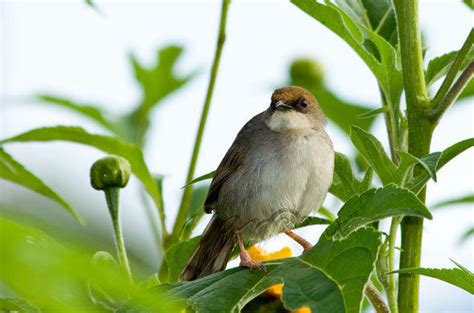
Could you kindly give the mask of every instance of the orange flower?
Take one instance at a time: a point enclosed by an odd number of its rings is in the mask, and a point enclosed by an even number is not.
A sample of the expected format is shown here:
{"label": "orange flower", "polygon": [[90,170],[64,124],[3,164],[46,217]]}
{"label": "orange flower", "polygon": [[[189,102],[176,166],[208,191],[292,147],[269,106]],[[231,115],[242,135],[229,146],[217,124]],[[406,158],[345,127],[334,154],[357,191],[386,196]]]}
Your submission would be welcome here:
{"label": "orange flower", "polygon": [[[287,246],[286,246],[279,250],[274,252],[268,252],[262,247],[254,245],[247,250],[254,261],[259,262],[276,259],[283,258],[291,257],[292,253],[291,249]],[[267,293],[272,296],[277,297],[281,297],[282,293],[283,284],[277,284],[267,289]],[[294,311],[294,313],[311,313],[311,310],[307,307],[303,307]]]}

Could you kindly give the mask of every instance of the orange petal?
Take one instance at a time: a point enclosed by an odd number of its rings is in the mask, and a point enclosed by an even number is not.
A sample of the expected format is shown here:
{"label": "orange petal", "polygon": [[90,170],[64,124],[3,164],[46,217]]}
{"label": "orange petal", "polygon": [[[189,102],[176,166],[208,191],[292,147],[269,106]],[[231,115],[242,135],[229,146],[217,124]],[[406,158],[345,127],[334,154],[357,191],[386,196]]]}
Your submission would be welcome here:
{"label": "orange petal", "polygon": [[294,313],[311,313],[311,309],[307,307],[302,307],[294,311]]}
{"label": "orange petal", "polygon": [[275,259],[289,257],[291,257],[292,253],[290,248],[286,246],[279,250],[274,252],[268,252],[265,248],[255,245],[253,245],[247,250],[254,261],[259,262]]}

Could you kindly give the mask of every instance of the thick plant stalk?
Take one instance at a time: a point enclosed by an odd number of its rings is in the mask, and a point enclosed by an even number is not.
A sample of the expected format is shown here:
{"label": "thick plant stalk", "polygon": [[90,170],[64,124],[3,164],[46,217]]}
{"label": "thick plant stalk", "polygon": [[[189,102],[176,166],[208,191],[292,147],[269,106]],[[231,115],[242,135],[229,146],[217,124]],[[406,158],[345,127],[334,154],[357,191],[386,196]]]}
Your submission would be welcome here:
{"label": "thick plant stalk", "polygon": [[376,312],[377,313],[391,313],[385,303],[383,297],[380,293],[375,287],[375,286],[370,283],[365,287],[365,294],[369,300],[372,304]]}
{"label": "thick plant stalk", "polygon": [[[394,0],[399,36],[404,85],[406,95],[408,130],[408,151],[418,157],[429,153],[431,139],[434,126],[427,117],[425,113],[429,103],[427,96],[423,67],[423,62],[420,33],[418,22],[418,1]],[[405,217],[402,222],[401,231],[401,243],[400,268],[420,267],[423,227],[423,219],[416,217]],[[418,312],[419,286],[419,276],[411,274],[399,274],[398,308],[401,313]],[[426,190],[422,190],[418,195],[421,201],[425,201]]]}
{"label": "thick plant stalk", "polygon": [[[194,176],[199,153],[203,135],[212,98],[222,52],[226,35],[226,24],[228,8],[231,0],[223,0],[222,3],[219,30],[216,48],[213,62],[211,70],[209,83],[198,130],[193,150],[189,168],[186,180],[186,183],[192,180]],[[193,189],[192,185],[185,188],[182,197],[176,220],[173,227],[171,238],[165,241],[165,247],[167,247],[177,240],[184,224],[187,212],[191,199]]]}

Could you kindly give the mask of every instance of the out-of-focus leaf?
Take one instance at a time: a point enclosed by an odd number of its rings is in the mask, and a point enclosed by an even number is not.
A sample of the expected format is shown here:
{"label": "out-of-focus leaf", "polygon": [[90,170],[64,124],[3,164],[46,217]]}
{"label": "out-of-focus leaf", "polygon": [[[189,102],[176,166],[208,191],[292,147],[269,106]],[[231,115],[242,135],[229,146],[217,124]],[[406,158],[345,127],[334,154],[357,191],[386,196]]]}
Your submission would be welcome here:
{"label": "out-of-focus leaf", "polygon": [[380,242],[380,235],[373,230],[365,229],[353,233],[345,239],[340,241],[326,240],[318,243],[314,248],[298,258],[284,259],[266,262],[267,273],[237,268],[214,274],[194,281],[169,285],[169,295],[185,302],[197,312],[238,312],[250,301],[272,285],[279,283],[284,283],[282,299],[286,308],[292,310],[305,306],[309,307],[313,312],[358,312],[362,301],[364,287],[368,280],[373,268]]}
{"label": "out-of-focus leaf", "polygon": [[[474,146],[474,138],[469,138],[453,145],[449,147],[442,152],[440,156],[438,152],[422,157],[425,163],[429,163],[436,159],[436,171],[438,171],[446,164],[451,160],[464,151]],[[421,171],[414,177],[407,182],[406,187],[416,193],[419,193],[426,184],[430,178],[429,174],[425,171]]]}
{"label": "out-of-focus leaf", "polygon": [[436,168],[437,162],[441,153],[433,153],[430,158],[418,158],[411,154],[407,152],[401,151],[397,151],[400,161],[400,163],[398,167],[400,172],[401,178],[400,185],[404,185],[404,183],[412,176],[410,176],[415,165],[419,165],[423,167],[427,172],[432,179],[436,182],[437,181],[436,172]]}
{"label": "out-of-focus leaf", "polygon": [[286,85],[294,85],[303,87],[309,90],[317,99],[327,118],[335,123],[341,129],[348,134],[351,125],[357,125],[364,129],[369,129],[375,118],[359,119],[358,116],[369,112],[370,108],[362,105],[340,99],[339,97],[327,89],[324,83],[324,77],[322,67],[317,61],[310,59],[296,59],[291,63],[289,73],[290,79]]}
{"label": "out-of-focus leaf", "polygon": [[0,178],[10,181],[36,192],[58,203],[72,214],[76,220],[82,224],[84,224],[83,218],[64,200],[54,191],[49,187],[40,179],[11,157],[5,150],[0,147]]}
{"label": "out-of-focus leaf", "polygon": [[[122,299],[118,298],[111,292],[107,290],[107,286],[103,286],[100,281],[94,281],[93,285],[89,280],[87,285],[90,299],[93,303],[101,306],[109,310],[117,310],[125,303],[127,299]],[[118,271],[120,267],[111,254],[105,251],[98,251],[93,255],[92,259],[92,263],[94,266],[101,267],[105,269],[114,269]]]}
{"label": "out-of-focus leaf", "polygon": [[0,250],[3,254],[9,256],[0,258],[0,280],[7,288],[39,310],[43,312],[100,312],[100,308],[93,304],[87,294],[87,282],[100,283],[116,295],[129,302],[132,307],[144,307],[154,312],[177,312],[177,308],[166,300],[162,294],[148,290],[132,284],[120,270],[95,266],[90,261],[91,253],[84,248],[76,247],[64,242],[58,242],[37,229],[26,227],[0,217]]}
{"label": "out-of-focus leaf", "polygon": [[365,26],[358,20],[353,18],[340,8],[329,2],[323,4],[313,0],[291,0],[295,5],[338,35],[342,39],[361,57],[376,77],[390,105],[396,110],[402,92],[403,84],[398,52],[392,45],[379,34]]}
{"label": "out-of-focus leaf", "polygon": [[369,190],[360,195],[355,196],[345,203],[338,213],[336,220],[330,224],[321,238],[331,238],[340,239],[346,237],[352,232],[364,226],[381,219],[389,217],[406,215],[422,217],[431,219],[432,215],[415,194],[407,189],[399,187],[393,184],[381,188]]}
{"label": "out-of-focus leaf", "polygon": [[[430,86],[442,77],[446,75],[458,53],[458,51],[451,51],[451,52],[444,54],[440,56],[436,57],[429,61],[427,68],[425,72],[425,79],[427,86]],[[461,72],[474,58],[474,48],[469,51],[465,59],[465,60],[460,68]]]}
{"label": "out-of-focus leaf", "polygon": [[400,269],[391,273],[405,273],[416,274],[430,277],[438,279],[465,290],[474,295],[474,274],[466,268],[459,264],[453,261],[459,268],[447,269],[419,268],[412,268]]}
{"label": "out-of-focus leaf", "polygon": [[336,2],[340,8],[346,12],[353,20],[358,22],[381,36],[393,45],[395,46],[398,42],[397,29],[395,14],[391,1],[387,0],[364,0],[360,1],[342,0],[336,0]]}
{"label": "out-of-focus leaf", "polygon": [[17,312],[18,313],[38,313],[40,312],[36,309],[32,307],[25,301],[20,299],[14,298],[0,298],[0,312],[11,313]]}
{"label": "out-of-focus leaf", "polygon": [[66,141],[78,143],[94,147],[110,154],[118,155],[125,158],[130,162],[132,170],[136,177],[141,181],[148,193],[152,198],[159,211],[161,220],[165,219],[164,211],[160,205],[161,201],[161,195],[154,180],[149,171],[145,163],[141,150],[137,146],[128,143],[118,138],[87,133],[84,129],[78,127],[59,126],[55,127],[49,127],[34,129],[13,137],[0,141],[0,144],[5,144],[15,142],[46,141]]}
{"label": "out-of-focus leaf", "polygon": [[168,266],[168,278],[170,282],[176,282],[181,272],[196,248],[202,236],[197,236],[190,239],[183,241],[181,241],[173,245],[166,251],[165,256],[165,260]]}
{"label": "out-of-focus leaf", "polygon": [[473,236],[474,236],[474,226],[473,226],[464,231],[459,240],[459,241],[461,244],[465,242],[468,239]]}
{"label": "out-of-focus leaf", "polygon": [[353,143],[364,158],[377,174],[384,185],[391,183],[398,183],[400,180],[400,176],[396,166],[387,155],[381,143],[373,135],[362,129],[356,126],[351,127],[351,132],[350,136]]}
{"label": "out-of-focus leaf", "polygon": [[331,221],[335,220],[335,217],[333,213],[326,208],[325,207],[321,207],[318,211],[319,214],[325,217],[329,220]]}
{"label": "out-of-focus leaf", "polygon": [[190,203],[187,212],[187,216],[182,231],[184,235],[183,239],[184,238],[188,238],[194,228],[204,214],[204,203],[208,194],[209,186],[208,184],[199,186],[193,189]]}
{"label": "out-of-focus leaf", "polygon": [[333,182],[329,190],[328,191],[340,199],[340,200],[345,201],[349,200],[353,195],[359,194],[366,191],[370,188],[372,179],[372,171],[369,169],[362,180],[359,180],[355,175],[349,160],[344,154],[336,152],[335,157],[335,164]]}
{"label": "out-of-focus leaf", "polygon": [[37,96],[37,99],[47,104],[54,105],[68,109],[88,118],[96,122],[105,128],[111,131],[116,134],[121,134],[118,130],[119,128],[115,122],[110,119],[110,113],[103,111],[100,107],[92,105],[79,103],[75,101],[53,95],[45,94],[41,94]]}
{"label": "out-of-focus leaf", "polygon": [[184,186],[181,188],[185,188],[191,185],[205,180],[212,179],[214,177],[215,173],[215,171],[212,171],[208,173],[198,177],[194,179],[189,182]]}
{"label": "out-of-focus leaf", "polygon": [[474,203],[474,194],[472,193],[470,194],[464,195],[441,201],[433,205],[433,209],[437,209],[449,206],[461,204],[469,204]]}
{"label": "out-of-focus leaf", "polygon": [[473,0],[463,0],[463,3],[468,6],[471,10],[474,10],[474,4]]}

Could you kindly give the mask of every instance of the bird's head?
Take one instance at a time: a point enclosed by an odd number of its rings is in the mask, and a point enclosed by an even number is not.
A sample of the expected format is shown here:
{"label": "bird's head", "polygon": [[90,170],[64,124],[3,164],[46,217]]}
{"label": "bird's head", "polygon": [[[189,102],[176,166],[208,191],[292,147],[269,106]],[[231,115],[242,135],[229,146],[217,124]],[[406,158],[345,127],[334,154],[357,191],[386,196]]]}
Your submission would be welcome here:
{"label": "bird's head", "polygon": [[267,111],[267,125],[273,130],[281,132],[286,131],[300,131],[323,128],[325,124],[325,117],[314,96],[307,90],[301,87],[293,86],[276,89],[272,95],[271,100],[270,107]]}

